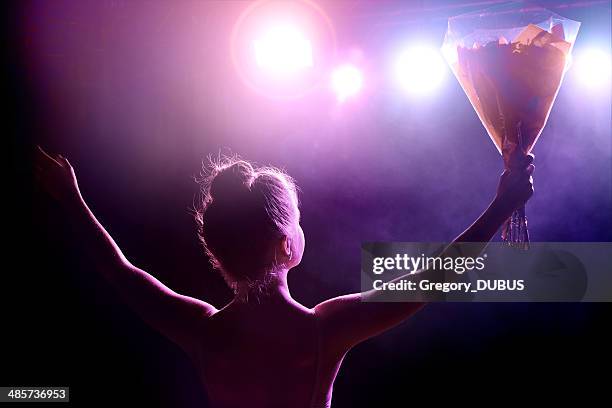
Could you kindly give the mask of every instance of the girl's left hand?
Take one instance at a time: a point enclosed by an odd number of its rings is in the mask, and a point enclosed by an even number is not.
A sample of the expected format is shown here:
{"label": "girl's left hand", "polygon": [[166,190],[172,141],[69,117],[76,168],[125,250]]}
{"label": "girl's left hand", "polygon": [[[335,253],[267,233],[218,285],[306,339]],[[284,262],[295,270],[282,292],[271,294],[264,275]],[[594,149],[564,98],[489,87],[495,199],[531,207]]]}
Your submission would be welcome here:
{"label": "girl's left hand", "polygon": [[73,168],[66,158],[60,155],[52,155],[46,152],[38,145],[35,150],[35,156],[34,163],[36,179],[43,189],[46,192],[56,200],[62,204],[68,204],[80,199],[80,193],[75,173]]}

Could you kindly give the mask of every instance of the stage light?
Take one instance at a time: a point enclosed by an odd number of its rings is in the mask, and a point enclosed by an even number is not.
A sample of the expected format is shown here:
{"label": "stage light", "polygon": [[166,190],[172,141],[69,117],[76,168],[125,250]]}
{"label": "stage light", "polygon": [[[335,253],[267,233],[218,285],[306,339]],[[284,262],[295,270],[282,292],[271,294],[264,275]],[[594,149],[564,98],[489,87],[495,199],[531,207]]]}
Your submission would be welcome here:
{"label": "stage light", "polygon": [[276,0],[256,0],[243,3],[242,11],[232,27],[229,44],[232,65],[241,82],[250,90],[266,98],[277,100],[290,100],[300,98],[320,88],[322,84],[327,85],[333,61],[337,61],[336,53],[337,49],[335,29],[330,18],[321,7],[311,0],[280,1]]}
{"label": "stage light", "polygon": [[291,73],[314,66],[313,65],[312,46],[309,40],[294,26],[289,24],[279,25],[268,28],[263,35],[254,41],[254,46],[256,62],[258,66],[279,74]]}
{"label": "stage light", "polygon": [[612,66],[610,53],[599,49],[593,48],[584,51],[575,56],[573,60],[573,65],[574,75],[577,75],[581,83],[590,88],[595,88],[604,86],[609,92],[609,87],[606,86],[610,84]]}
{"label": "stage light", "polygon": [[412,46],[401,52],[396,61],[395,68],[395,73],[401,87],[407,92],[411,94],[423,94],[431,91],[438,87],[446,75],[447,67],[438,50],[434,48],[425,46]]}
{"label": "stage light", "polygon": [[363,75],[359,69],[352,65],[342,65],[333,71],[331,79],[331,85],[333,90],[336,94],[338,101],[342,102],[355,95],[361,90],[363,83]]}

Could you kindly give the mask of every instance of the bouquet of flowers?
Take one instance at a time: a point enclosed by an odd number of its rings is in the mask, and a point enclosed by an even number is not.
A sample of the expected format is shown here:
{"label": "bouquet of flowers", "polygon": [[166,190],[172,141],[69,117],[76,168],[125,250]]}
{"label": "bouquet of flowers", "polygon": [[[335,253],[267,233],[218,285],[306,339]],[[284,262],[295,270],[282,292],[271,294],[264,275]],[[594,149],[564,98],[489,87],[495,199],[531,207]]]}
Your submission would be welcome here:
{"label": "bouquet of flowers", "polygon": [[[510,169],[518,162],[517,156],[530,153],[542,132],[570,61],[571,51],[580,26],[579,22],[564,18],[546,9],[523,2],[511,2],[480,11],[449,18],[442,53],[462,87],[491,139],[502,156],[506,168]],[[506,223],[502,233],[502,239],[514,245],[527,248],[529,239],[524,208],[516,211]]]}

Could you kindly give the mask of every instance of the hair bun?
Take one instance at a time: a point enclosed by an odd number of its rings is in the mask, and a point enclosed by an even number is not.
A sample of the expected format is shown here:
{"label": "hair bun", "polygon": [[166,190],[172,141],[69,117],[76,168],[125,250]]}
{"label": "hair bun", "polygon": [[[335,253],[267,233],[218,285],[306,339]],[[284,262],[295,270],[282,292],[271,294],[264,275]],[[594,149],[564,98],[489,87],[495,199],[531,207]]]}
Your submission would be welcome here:
{"label": "hair bun", "polygon": [[231,200],[239,195],[249,192],[250,184],[254,176],[254,170],[251,164],[245,161],[236,161],[230,165],[219,169],[214,176],[210,186],[210,195],[214,201],[222,201]]}

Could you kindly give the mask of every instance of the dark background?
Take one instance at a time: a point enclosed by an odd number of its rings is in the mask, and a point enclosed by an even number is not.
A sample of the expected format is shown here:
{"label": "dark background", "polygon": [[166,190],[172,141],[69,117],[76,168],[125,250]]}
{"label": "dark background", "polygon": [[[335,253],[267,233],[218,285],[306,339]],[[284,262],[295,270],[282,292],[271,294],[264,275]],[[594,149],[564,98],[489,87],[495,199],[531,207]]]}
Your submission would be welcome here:
{"label": "dark background", "polygon": [[[4,10],[6,146],[3,243],[0,385],[71,386],[72,406],[113,405],[120,399],[139,406],[206,407],[206,398],[188,361],[175,346],[144,325],[93,270],[61,212],[38,193],[31,180],[30,157],[34,142],[67,156],[76,169],[84,197],[130,259],[179,292],[207,300],[220,308],[231,296],[198,247],[190,209],[198,186],[192,181],[206,155],[232,151],[256,162],[284,167],[299,183],[307,245],[303,263],[289,275],[293,297],[309,306],[335,295],[359,290],[359,251],[362,240],[449,241],[470,224],[491,200],[502,163],[463,92],[450,73],[441,91],[417,100],[406,97],[385,79],[388,62],[403,40],[420,37],[437,46],[442,42],[447,17],[484,6],[445,1],[322,2],[336,29],[339,59],[345,50],[359,49],[367,69],[364,96],[354,103],[338,107],[327,89],[318,88],[299,100],[277,101],[248,89],[237,77],[229,58],[228,36],[246,2],[181,2],[63,1],[15,3]],[[352,350],[335,382],[334,407],[390,407],[443,402],[493,404],[515,400],[523,404],[563,401],[572,394],[588,404],[603,388],[610,361],[609,304],[455,304],[432,304],[403,325]],[[533,241],[612,241],[610,90],[584,90],[570,70],[558,96],[548,124],[536,149],[535,194],[527,207]],[[584,22],[574,50],[593,45],[610,50],[610,2],[547,2],[540,3],[567,17]]]}

